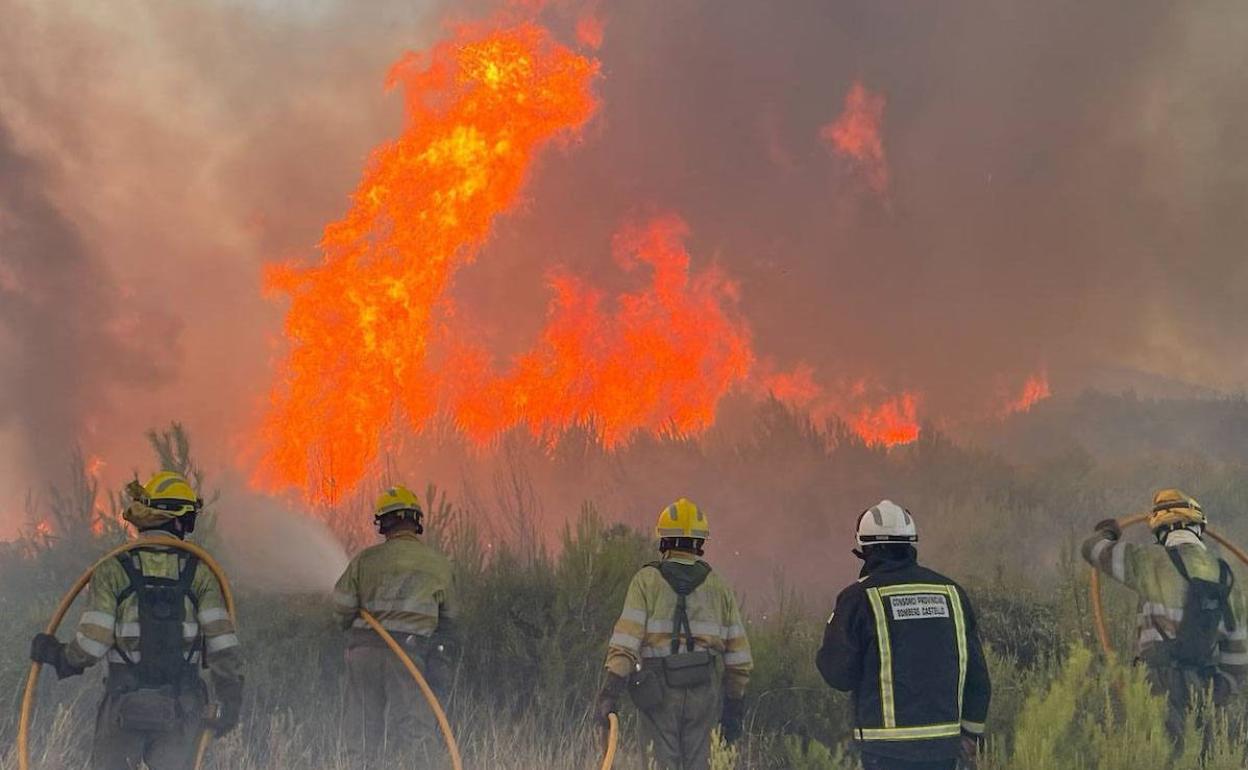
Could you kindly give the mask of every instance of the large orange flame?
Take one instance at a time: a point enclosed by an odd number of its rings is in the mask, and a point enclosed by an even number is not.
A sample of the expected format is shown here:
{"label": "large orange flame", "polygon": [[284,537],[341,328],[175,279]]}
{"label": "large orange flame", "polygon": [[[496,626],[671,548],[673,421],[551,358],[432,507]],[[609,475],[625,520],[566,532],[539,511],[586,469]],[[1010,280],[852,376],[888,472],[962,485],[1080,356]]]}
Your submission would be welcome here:
{"label": "large orange flame", "polygon": [[846,96],[843,111],[837,119],[822,128],[820,134],[836,153],[848,159],[861,169],[869,187],[878,194],[883,195],[889,187],[889,171],[886,159],[881,132],[886,97],[868,91],[861,82],[855,82]]}
{"label": "large orange flame", "polygon": [[516,425],[525,425],[537,437],[552,437],[575,425],[592,426],[609,449],[638,432],[692,434],[711,426],[718,402],[734,384],[746,378],[752,359],[748,329],[729,309],[736,299],[736,287],[713,268],[690,276],[690,257],[681,244],[689,229],[678,217],[657,218],[644,227],[626,230],[616,237],[615,255],[626,270],[644,262],[654,273],[647,291],[617,297],[613,309],[603,308],[603,294],[571,276],[557,272],[550,280],[555,295],[550,306],[548,324],[535,348],[517,359],[508,375],[490,376],[484,351],[461,352],[455,375],[445,381],[454,391],[450,400],[458,428],[481,443]]}
{"label": "large orange flame", "polygon": [[420,431],[442,415],[480,446],[519,425],[545,441],[576,425],[591,428],[608,448],[622,443],[638,432],[692,434],[711,426],[719,400],[748,374],[752,359],[748,327],[735,315],[736,286],[714,268],[692,273],[684,241],[689,229],[679,217],[663,216],[616,236],[615,257],[626,271],[643,264],[653,273],[649,287],[612,299],[565,272],[553,272],[547,325],[532,348],[498,374],[489,352],[456,328],[454,303],[448,293],[457,270],[473,258],[496,216],[512,207],[536,152],[550,139],[580,127],[596,109],[590,90],[597,64],[553,43],[543,29],[530,24],[499,32],[473,34],[437,49],[426,66],[411,56],[396,64],[390,80],[405,87],[409,115],[404,135],[374,152],[346,218],[325,228],[322,263],[313,267],[286,265],[268,271],[268,288],[291,296],[285,329],[290,345],[260,431],[263,455],[254,480],[268,489],[297,487],[311,500],[331,501],[363,479],[380,451],[393,445],[401,430]]}
{"label": "large orange flame", "polygon": [[266,288],[291,298],[284,329],[289,343],[260,431],[261,458],[254,479],[265,488],[301,487],[311,498],[331,498],[360,479],[400,419],[419,427],[437,412],[435,384],[426,376],[430,346],[440,340],[450,300],[445,296],[456,270],[473,260],[496,215],[513,207],[536,153],[545,144],[582,126],[597,109],[591,88],[598,64],[555,43],[543,28],[525,23],[504,30],[461,29],[455,39],[438,45],[427,58],[408,54],[393,66],[387,84],[404,88],[407,121],[401,137],[374,150],[345,217],[325,228],[319,265],[285,264],[266,271]]}

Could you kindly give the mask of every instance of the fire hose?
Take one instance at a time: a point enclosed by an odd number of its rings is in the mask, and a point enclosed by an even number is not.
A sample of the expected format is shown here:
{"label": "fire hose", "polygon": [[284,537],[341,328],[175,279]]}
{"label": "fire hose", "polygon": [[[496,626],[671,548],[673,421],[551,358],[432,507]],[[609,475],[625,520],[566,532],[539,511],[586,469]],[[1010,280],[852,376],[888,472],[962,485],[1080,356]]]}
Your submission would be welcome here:
{"label": "fire hose", "polygon": [[[235,607],[234,598],[228,581],[219,565],[208,553],[195,544],[179,540],[141,538],[112,549],[98,560],[78,578],[61,600],[45,630],[48,635],[55,635],[63,619],[78,596],[90,581],[95,571],[102,565],[122,554],[134,549],[153,546],[168,547],[188,552],[194,555],[209,568],[220,584],[229,617],[235,619]],[[35,694],[42,663],[32,662],[27,679],[21,707],[18,734],[18,751],[19,770],[29,770],[30,762],[28,741]],[[211,736],[211,731],[207,729],[200,735],[195,764],[196,770],[200,767]]]}
{"label": "fire hose", "polygon": [[[1113,656],[1114,654],[1105,622],[1100,587],[1100,572],[1093,567],[1090,579],[1090,596],[1095,628],[1101,647],[1107,656]],[[1205,534],[1236,556],[1241,563],[1248,567],[1248,553],[1212,529],[1206,529]],[[1124,530],[1147,519],[1150,514],[1140,513],[1120,518],[1117,521],[1119,528]]]}
{"label": "fire hose", "polygon": [[601,766],[601,770],[611,770],[613,765],[618,743],[619,723],[618,716],[614,713],[608,714],[608,731],[607,744]]}
{"label": "fire hose", "polygon": [[425,678],[406,652],[386,629],[381,626],[374,616],[361,608],[359,615],[383,640],[390,649],[400,660],[420,689],[434,714],[445,740],[454,770],[462,770],[462,762],[458,745],[451,729],[445,713],[435,694]]}

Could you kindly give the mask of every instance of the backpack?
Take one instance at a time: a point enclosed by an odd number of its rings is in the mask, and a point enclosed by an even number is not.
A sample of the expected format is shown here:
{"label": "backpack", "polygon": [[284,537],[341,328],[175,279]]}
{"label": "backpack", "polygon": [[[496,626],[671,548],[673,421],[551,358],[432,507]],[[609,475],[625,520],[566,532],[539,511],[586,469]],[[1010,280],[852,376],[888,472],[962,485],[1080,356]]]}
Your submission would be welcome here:
{"label": "backpack", "polygon": [[1183,668],[1210,669],[1215,665],[1214,657],[1218,642],[1219,626],[1224,622],[1227,631],[1233,631],[1237,625],[1228,599],[1234,584],[1234,575],[1227,563],[1219,558],[1219,577],[1217,582],[1191,577],[1177,548],[1166,548],[1167,553],[1175,567],[1187,584],[1183,614],[1176,636],[1169,644],[1172,661]]}
{"label": "backpack", "polygon": [[198,612],[198,600],[191,587],[199,561],[194,555],[181,556],[178,578],[143,575],[139,551],[168,553],[164,548],[131,549],[117,557],[131,582],[117,597],[118,605],[132,594],[136,597],[140,626],[138,659],[134,660],[120,647],[115,648],[141,688],[178,687],[194,673],[193,658],[196,652],[202,652],[202,635],[187,654],[183,654],[183,624],[187,619],[184,599],[189,599],[193,608]]}

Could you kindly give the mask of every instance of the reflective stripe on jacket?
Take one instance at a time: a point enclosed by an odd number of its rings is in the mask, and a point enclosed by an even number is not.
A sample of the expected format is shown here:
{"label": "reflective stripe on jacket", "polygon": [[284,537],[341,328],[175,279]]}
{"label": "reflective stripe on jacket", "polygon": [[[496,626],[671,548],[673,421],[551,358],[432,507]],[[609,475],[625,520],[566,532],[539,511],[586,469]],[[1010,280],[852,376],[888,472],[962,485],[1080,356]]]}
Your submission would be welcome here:
{"label": "reflective stripe on jacket", "polygon": [[[1085,540],[1081,550],[1083,557],[1098,570],[1131,589],[1139,596],[1137,655],[1142,656],[1153,645],[1176,636],[1182,618],[1187,585],[1161,545],[1144,545],[1116,541],[1101,530]],[[1217,667],[1237,684],[1242,684],[1248,674],[1248,614],[1245,610],[1245,597],[1237,582],[1230,595],[1231,610],[1235,619],[1235,630],[1228,630],[1224,621],[1219,627],[1219,637],[1215,660]],[[1218,558],[1202,544],[1186,543],[1176,546],[1190,577],[1217,582],[1220,574]]]}
{"label": "reflective stripe on jacket", "polygon": [[910,559],[874,562],[866,575],[841,593],[826,628],[816,664],[829,686],[854,693],[855,737],[864,746],[862,751],[905,760],[940,759],[958,757],[961,733],[983,734],[992,690],[969,598],[959,585]]}
{"label": "reflective stripe on jacket", "polygon": [[[66,647],[66,657],[74,665],[87,667],[106,657],[111,664],[140,661],[140,631],[137,596],[132,592],[119,602],[118,598],[130,587],[130,579],[117,559],[110,559],[93,572],[88,591],[87,607],[80,618],[74,638]],[[213,674],[229,680],[241,678],[241,659],[239,641],[233,621],[229,618],[220,584],[207,566],[199,562],[190,588],[198,603],[197,609],[188,597],[184,601],[183,654],[193,662],[199,662],[201,654],[194,650],[201,636],[209,667]],[[171,549],[163,552],[139,551],[138,557],[142,574],[149,576],[177,579],[185,556],[181,551]],[[160,531],[142,533],[140,540],[158,547],[162,540],[176,539],[173,535]]]}
{"label": "reflective stripe on jacket", "polygon": [[449,560],[440,552],[423,542],[412,532],[401,532],[390,536],[385,542],[366,549],[354,558],[336,584],[334,592],[334,610],[343,628],[370,628],[357,612],[361,607],[374,615],[385,629],[393,633],[429,637],[437,630],[440,622],[454,617],[452,570]]}
{"label": "reflective stripe on jacket", "polygon": [[[627,677],[641,658],[662,658],[670,655],[677,595],[657,568],[646,566],[634,576],[627,591],[623,608],[609,643],[605,667],[619,676]],[[696,650],[709,650],[723,658],[725,695],[730,698],[744,697],[753,666],[748,638],[735,596],[716,572],[712,571],[701,585],[686,597],[687,612]],[[700,560],[691,554],[671,552],[667,558],[685,564],[693,564]]]}

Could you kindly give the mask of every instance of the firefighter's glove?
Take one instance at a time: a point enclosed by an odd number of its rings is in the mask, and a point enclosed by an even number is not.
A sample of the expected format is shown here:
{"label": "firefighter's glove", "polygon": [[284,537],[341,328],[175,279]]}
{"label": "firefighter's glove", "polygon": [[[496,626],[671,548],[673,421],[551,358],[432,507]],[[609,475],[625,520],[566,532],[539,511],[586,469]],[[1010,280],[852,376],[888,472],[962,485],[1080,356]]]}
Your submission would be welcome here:
{"label": "firefighter's glove", "polygon": [[1117,541],[1121,536],[1122,532],[1121,527],[1116,519],[1112,518],[1108,518],[1100,521],[1094,526],[1094,530],[1098,532],[1103,532],[1110,540]]}
{"label": "firefighter's glove", "polygon": [[982,740],[982,736],[974,735],[963,731],[961,735],[960,756],[960,766],[968,770],[977,770],[978,766],[979,750]]}
{"label": "firefighter's glove", "polygon": [[243,681],[241,677],[232,681],[221,679],[215,679],[215,688],[218,701],[218,713],[210,722],[209,726],[217,737],[223,736],[235,729],[239,722],[242,703],[242,693]]}
{"label": "firefighter's glove", "polygon": [[65,644],[60,642],[55,636],[44,633],[39,633],[32,639],[30,657],[32,661],[52,666],[55,670],[59,679],[82,674],[85,669],[70,664],[65,655]]}
{"label": "firefighter's glove", "polygon": [[743,735],[744,709],[744,701],[740,698],[725,698],[720,722],[722,738],[729,744],[735,743]]}
{"label": "firefighter's glove", "polygon": [[613,673],[608,673],[606,681],[595,702],[594,720],[596,725],[601,731],[604,743],[609,732],[609,715],[618,713],[618,707],[619,701],[627,686],[627,680],[623,677]]}

